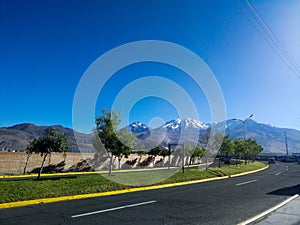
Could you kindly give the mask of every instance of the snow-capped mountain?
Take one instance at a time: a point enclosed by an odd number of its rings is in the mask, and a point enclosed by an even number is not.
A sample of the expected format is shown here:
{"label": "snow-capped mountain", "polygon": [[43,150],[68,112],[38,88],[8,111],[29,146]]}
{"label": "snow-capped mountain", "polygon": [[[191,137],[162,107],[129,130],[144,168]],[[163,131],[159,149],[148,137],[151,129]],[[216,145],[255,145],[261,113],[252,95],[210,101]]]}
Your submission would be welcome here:
{"label": "snow-capped mountain", "polygon": [[197,143],[200,134],[206,133],[209,126],[197,120],[188,117],[184,119],[175,119],[167,122],[161,126],[155,129],[153,129],[144,124],[140,122],[136,122],[129,125],[127,128],[129,131],[135,133],[137,136],[137,142],[142,145],[147,146],[157,146],[158,143],[164,146],[171,142],[173,143],[180,142]]}
{"label": "snow-capped mountain", "polygon": [[134,122],[129,125],[129,128],[128,128],[130,132],[135,133],[137,134],[137,138],[144,139],[148,138],[151,134],[151,128],[150,128],[146,125],[140,122]]}
{"label": "snow-capped mountain", "polygon": [[[215,127],[217,131],[219,123],[205,124],[189,117],[184,119],[175,119],[167,122],[160,127],[155,129],[152,129],[141,123],[134,123],[130,125],[131,131],[137,134],[137,140],[144,143],[146,145],[152,145],[160,140],[161,145],[166,146],[171,142],[175,143],[181,141],[189,142],[195,140],[195,137],[207,134],[211,126]],[[284,131],[287,133],[288,147],[290,154],[295,153],[300,153],[300,130],[280,128],[265,124],[256,122],[256,121],[249,119],[245,123],[246,138],[253,138],[264,147],[263,153],[272,153],[285,154],[286,152]],[[243,139],[243,123],[239,120],[228,120],[226,123],[226,130],[225,134],[229,134],[232,139]]]}
{"label": "snow-capped mountain", "polygon": [[131,133],[132,132],[143,132],[149,130],[149,127],[144,124],[140,122],[135,122],[129,125]]}
{"label": "snow-capped mountain", "polygon": [[177,129],[181,127],[181,119],[176,119],[172,120],[168,122],[167,122],[162,126],[163,128],[172,129]]}
{"label": "snow-capped mountain", "polygon": [[189,128],[198,129],[207,129],[209,126],[197,120],[190,118],[192,117],[187,117],[187,118],[183,120],[179,119],[172,120],[166,123],[162,126],[163,128],[172,129],[179,129],[183,128],[185,129]]}

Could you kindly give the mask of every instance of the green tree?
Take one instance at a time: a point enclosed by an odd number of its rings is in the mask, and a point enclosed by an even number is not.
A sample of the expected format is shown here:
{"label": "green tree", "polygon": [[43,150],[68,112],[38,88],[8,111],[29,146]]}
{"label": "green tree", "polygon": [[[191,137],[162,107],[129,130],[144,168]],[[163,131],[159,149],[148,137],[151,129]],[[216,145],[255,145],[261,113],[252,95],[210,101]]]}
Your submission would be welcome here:
{"label": "green tree", "polygon": [[155,157],[158,156],[161,150],[162,149],[158,146],[157,146],[153,148],[149,151],[148,150],[148,155],[151,155]]}
{"label": "green tree", "polygon": [[233,155],[235,152],[235,148],[234,143],[231,139],[230,141],[230,136],[228,135],[227,134],[224,138],[221,146],[219,152],[220,155],[224,155],[226,156]]}
{"label": "green tree", "polygon": [[242,155],[244,155],[247,151],[247,147],[244,141],[242,140],[235,140],[234,142],[235,150],[235,154],[237,159],[236,160],[236,164],[237,166],[238,162]]}
{"label": "green tree", "polygon": [[70,147],[64,134],[58,134],[55,129],[55,128],[51,127],[47,132],[45,135],[40,138],[36,138],[29,142],[27,149],[26,149],[28,153],[26,154],[36,153],[40,153],[43,158],[39,173],[37,179],[40,179],[40,176],[42,172],[46,158],[49,155],[53,152],[66,152]]}
{"label": "green tree", "polygon": [[109,175],[111,175],[112,165],[112,157],[114,156],[118,158],[119,164],[120,169],[120,162],[123,156],[128,157],[131,152],[131,150],[134,146],[135,139],[135,135],[124,129],[120,130],[119,131],[118,127],[121,121],[119,115],[121,114],[113,111],[109,112],[104,109],[103,108],[101,117],[96,117],[96,128],[95,130],[101,142],[104,146],[107,152],[111,152],[109,171]]}
{"label": "green tree", "polygon": [[256,140],[251,139],[247,139],[246,143],[247,143],[248,148],[249,148],[247,153],[246,160],[249,156],[249,158],[254,159],[259,153],[263,151],[263,147],[256,142]]}
{"label": "green tree", "polygon": [[200,158],[202,158],[204,156],[205,152],[205,150],[201,147],[197,145],[196,147],[195,145],[194,151],[191,158],[193,161],[196,157],[197,158],[200,160]]}

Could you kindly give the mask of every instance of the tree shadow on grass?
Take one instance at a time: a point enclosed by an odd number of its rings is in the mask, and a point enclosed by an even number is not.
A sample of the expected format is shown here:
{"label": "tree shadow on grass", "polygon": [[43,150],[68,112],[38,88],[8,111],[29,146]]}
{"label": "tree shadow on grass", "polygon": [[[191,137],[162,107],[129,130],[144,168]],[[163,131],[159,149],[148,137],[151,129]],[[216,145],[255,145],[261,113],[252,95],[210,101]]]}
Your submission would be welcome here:
{"label": "tree shadow on grass", "polygon": [[40,181],[49,180],[53,181],[63,179],[73,179],[77,177],[78,176],[73,175],[73,176],[71,175],[67,175],[69,176],[64,176],[60,177],[54,176],[40,177],[40,179],[32,179],[35,181]]}
{"label": "tree shadow on grass", "polygon": [[208,168],[206,171],[210,174],[214,176],[220,177],[225,176],[227,175],[223,172],[222,171],[218,171],[212,170]]}
{"label": "tree shadow on grass", "polygon": [[297,185],[291,186],[290,187],[286,187],[279,189],[276,190],[268,193],[266,194],[275,195],[292,196],[293,196],[297,194],[299,194],[300,196],[300,184]]}

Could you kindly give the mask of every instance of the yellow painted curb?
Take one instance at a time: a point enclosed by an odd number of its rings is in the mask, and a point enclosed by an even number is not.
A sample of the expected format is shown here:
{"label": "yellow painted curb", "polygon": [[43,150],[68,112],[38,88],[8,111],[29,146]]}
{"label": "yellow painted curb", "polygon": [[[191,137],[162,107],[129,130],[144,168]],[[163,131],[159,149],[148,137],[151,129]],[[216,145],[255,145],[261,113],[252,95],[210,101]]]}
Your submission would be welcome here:
{"label": "yellow painted curb", "polygon": [[210,181],[226,179],[232,177],[240,176],[244,175],[261,171],[267,169],[270,165],[266,165],[265,167],[257,170],[229,176],[216,177],[199,180],[188,181],[184,182],[166,184],[158,185],[143,187],[132,188],[120,190],[112,191],[97,193],[85,194],[70,196],[66,196],[51,198],[46,198],[33,200],[14,202],[0,204],[0,209],[3,208],[9,208],[25,206],[46,203],[50,203],[62,201],[81,199],[88,198],[100,197],[104,196],[115,195],[134,192],[151,190],[158,189],[173,187],[186,185],[191,184],[201,183]]}
{"label": "yellow painted curb", "polygon": [[266,165],[266,166],[260,169],[255,170],[251,171],[238,174],[231,175],[231,177],[236,177],[245,175],[254,173],[262,171],[268,168],[269,166],[270,165]]}

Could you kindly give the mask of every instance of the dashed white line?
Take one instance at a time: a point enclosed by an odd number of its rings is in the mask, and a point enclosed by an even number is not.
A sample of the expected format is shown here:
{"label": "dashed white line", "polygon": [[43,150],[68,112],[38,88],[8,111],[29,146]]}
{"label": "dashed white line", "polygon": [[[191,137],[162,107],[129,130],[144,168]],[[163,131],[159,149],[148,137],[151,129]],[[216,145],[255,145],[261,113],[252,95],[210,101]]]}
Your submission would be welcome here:
{"label": "dashed white line", "polygon": [[239,186],[251,183],[259,181],[257,180],[252,180],[250,181],[249,181],[241,183],[236,184],[236,186]]}
{"label": "dashed white line", "polygon": [[273,175],[277,176],[281,174],[281,173],[282,172],[279,172]]}
{"label": "dashed white line", "polygon": [[91,212],[70,216],[73,218],[81,217],[86,216],[97,214],[105,212],[113,211],[122,209],[127,208],[129,208],[143,205],[155,203],[156,201],[154,200],[152,201],[143,202],[129,205],[127,205],[118,207],[107,209]]}

